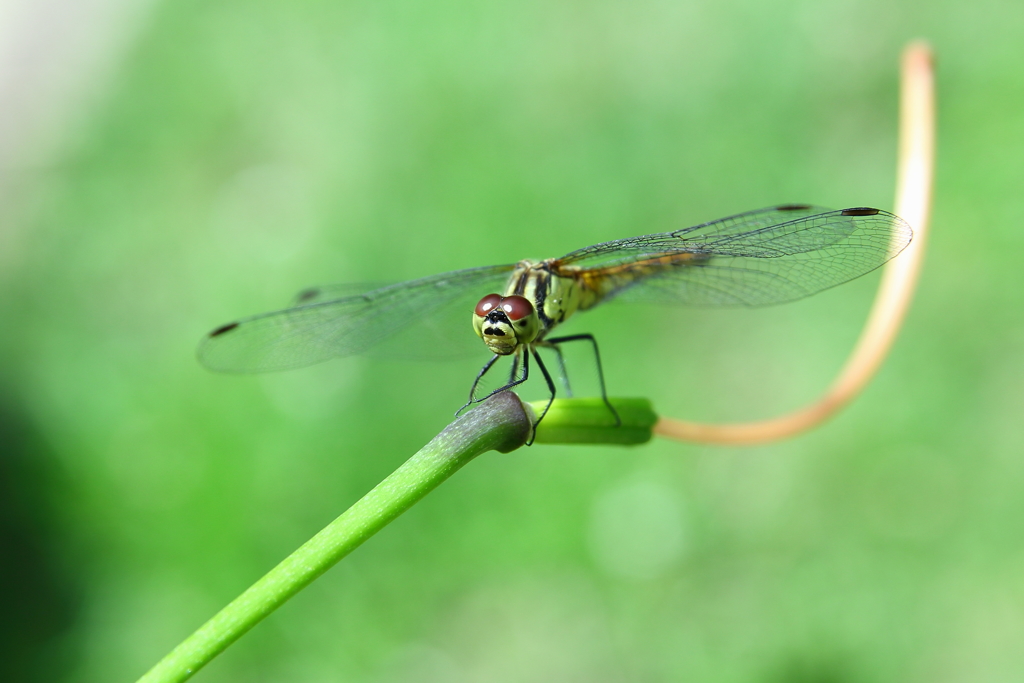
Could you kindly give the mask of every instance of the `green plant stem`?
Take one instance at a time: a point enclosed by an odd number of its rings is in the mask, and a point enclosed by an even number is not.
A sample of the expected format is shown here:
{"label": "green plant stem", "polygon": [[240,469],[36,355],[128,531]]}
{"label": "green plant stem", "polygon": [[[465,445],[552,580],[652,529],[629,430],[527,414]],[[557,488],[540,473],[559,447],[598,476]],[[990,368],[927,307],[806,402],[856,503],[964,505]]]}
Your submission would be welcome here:
{"label": "green plant stem", "polygon": [[524,444],[531,429],[530,419],[518,397],[513,392],[502,392],[453,422],[428,444],[361,499],[192,634],[139,680],[148,683],[179,682],[187,679],[260,621],[475,457],[490,450],[509,452]]}
{"label": "green plant stem", "polygon": [[[618,421],[605,403],[604,399],[598,398],[574,398],[556,399],[537,428],[535,444],[590,444],[633,445],[645,443],[651,439],[653,427],[658,420],[649,400],[642,398],[621,398],[613,397],[608,399],[618,415]],[[547,401],[537,401],[529,404],[536,415],[542,414]]]}

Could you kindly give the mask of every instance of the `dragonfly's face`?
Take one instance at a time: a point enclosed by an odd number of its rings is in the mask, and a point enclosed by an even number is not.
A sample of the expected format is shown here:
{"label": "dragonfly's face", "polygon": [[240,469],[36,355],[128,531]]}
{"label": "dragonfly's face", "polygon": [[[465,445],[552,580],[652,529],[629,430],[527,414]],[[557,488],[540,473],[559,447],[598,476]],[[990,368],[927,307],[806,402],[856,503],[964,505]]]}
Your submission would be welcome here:
{"label": "dragonfly's face", "polygon": [[499,355],[508,355],[514,353],[520,344],[527,344],[535,340],[539,331],[539,319],[532,303],[524,297],[520,296],[503,297],[497,294],[489,294],[480,300],[474,311],[473,324],[476,332],[492,352]]}

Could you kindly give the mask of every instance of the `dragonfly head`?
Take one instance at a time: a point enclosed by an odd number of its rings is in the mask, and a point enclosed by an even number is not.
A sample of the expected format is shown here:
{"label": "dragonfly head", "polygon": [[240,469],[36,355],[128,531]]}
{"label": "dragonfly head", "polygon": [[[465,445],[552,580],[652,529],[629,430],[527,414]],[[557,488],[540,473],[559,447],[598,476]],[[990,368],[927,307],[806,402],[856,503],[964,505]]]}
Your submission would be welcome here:
{"label": "dragonfly head", "polygon": [[514,353],[520,344],[528,344],[536,339],[540,328],[539,318],[532,303],[524,297],[515,295],[506,297],[495,294],[489,294],[481,299],[474,310],[473,323],[474,329],[493,353],[500,355],[508,355]]}

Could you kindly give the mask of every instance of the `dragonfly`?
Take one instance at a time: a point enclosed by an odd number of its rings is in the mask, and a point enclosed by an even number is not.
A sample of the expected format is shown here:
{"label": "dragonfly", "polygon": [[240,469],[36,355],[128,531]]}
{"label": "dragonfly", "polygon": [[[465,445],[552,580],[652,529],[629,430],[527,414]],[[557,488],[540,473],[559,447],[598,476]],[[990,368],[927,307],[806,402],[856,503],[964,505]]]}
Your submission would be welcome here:
{"label": "dragonfly", "polygon": [[[479,351],[481,342],[492,354],[474,379],[465,408],[528,381],[531,356],[544,377],[550,397],[535,426],[540,423],[557,394],[556,386],[537,349],[549,349],[555,352],[567,394],[571,395],[560,346],[580,341],[592,346],[603,400],[619,424],[620,420],[607,397],[597,342],[591,333],[554,337],[551,333],[577,313],[611,301],[715,307],[753,307],[795,301],[846,282],[874,270],[901,252],[912,240],[912,229],[902,218],[870,206],[832,210],[805,204],[785,204],[748,212],[672,231],[599,243],[555,258],[465,269],[388,285],[336,285],[306,289],[285,309],[244,318],[215,328],[201,342],[197,353],[202,364],[215,371],[251,373],[296,368],[338,357],[366,353],[395,357],[437,359],[464,355],[470,342]],[[476,397],[481,380],[499,358],[513,358],[507,382],[481,398]]]}

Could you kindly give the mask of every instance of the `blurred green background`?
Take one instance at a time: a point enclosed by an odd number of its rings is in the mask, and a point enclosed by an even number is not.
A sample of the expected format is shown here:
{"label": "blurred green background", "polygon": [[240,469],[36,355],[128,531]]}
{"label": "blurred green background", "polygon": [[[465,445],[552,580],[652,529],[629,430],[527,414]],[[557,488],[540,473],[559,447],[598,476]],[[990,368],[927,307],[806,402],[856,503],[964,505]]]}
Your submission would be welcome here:
{"label": "blurred green background", "polygon": [[[940,141],[933,235],[918,296],[893,353],[866,392],[838,418],[806,436],[768,447],[733,449],[658,442],[635,448],[539,446],[480,458],[243,638],[195,678],[202,681],[795,681],[1008,681],[1024,672],[1024,325],[1020,314],[1024,285],[1024,5],[1010,2],[757,1],[448,3],[93,1],[86,9],[55,1],[6,13],[0,120],[0,354],[0,679],[14,681],[129,681],[387,474],[451,420],[485,354],[457,363],[403,363],[354,358],[278,375],[241,377],[209,374],[194,361],[194,345],[214,325],[284,305],[298,290],[315,283],[401,280],[463,267],[554,256],[598,241],[669,229],[780,202],[892,207],[898,55],[912,37],[931,39],[939,57]],[[579,317],[570,329],[598,335],[612,394],[650,397],[662,414],[700,420],[745,420],[773,416],[814,398],[840,367],[869,308],[877,274],[797,304],[751,312],[608,308]]]}

